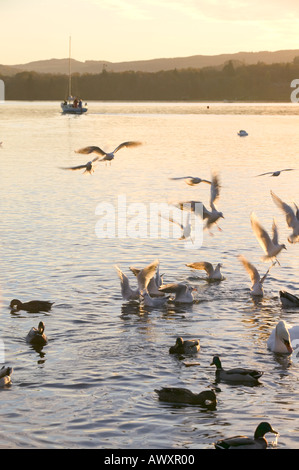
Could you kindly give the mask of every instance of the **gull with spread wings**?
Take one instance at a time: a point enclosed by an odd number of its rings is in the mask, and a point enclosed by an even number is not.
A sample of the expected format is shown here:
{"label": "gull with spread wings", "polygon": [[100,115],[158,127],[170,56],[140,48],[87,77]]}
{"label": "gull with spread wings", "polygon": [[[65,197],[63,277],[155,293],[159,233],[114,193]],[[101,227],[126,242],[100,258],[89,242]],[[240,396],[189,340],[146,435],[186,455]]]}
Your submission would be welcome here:
{"label": "gull with spread wings", "polygon": [[[182,233],[180,238],[178,239],[181,240],[185,240],[189,238],[193,244],[193,239],[191,238],[192,226],[190,219],[190,212],[189,214],[188,212],[186,221],[185,223],[181,223],[175,220],[174,218],[170,217],[167,218],[169,221],[177,225],[181,228]],[[165,218],[163,214],[159,213],[159,216]]]}
{"label": "gull with spread wings", "polygon": [[273,263],[262,278],[261,278],[259,273],[255,266],[247,260],[244,256],[240,255],[238,257],[245,269],[248,273],[250,277],[252,283],[251,290],[251,295],[253,296],[257,296],[261,297],[264,295],[263,284],[270,270],[275,264],[275,262]]}
{"label": "gull with spread wings", "polygon": [[92,174],[94,171],[94,167],[93,163],[99,159],[99,157],[97,157],[92,160],[84,164],[73,167],[63,167],[60,169],[71,170],[75,170],[84,169],[86,170],[82,173],[87,173]]}
{"label": "gull with spread wings", "polygon": [[103,157],[103,158],[99,159],[99,156],[98,158],[100,162],[105,161],[105,162],[113,160],[116,152],[123,148],[135,147],[141,145],[141,142],[133,141],[128,141],[120,144],[111,152],[106,152],[99,147],[97,146],[88,146],[75,151],[76,153],[85,154],[95,153]]}
{"label": "gull with spread wings", "polygon": [[215,266],[215,269],[212,264],[213,263],[203,261],[199,262],[196,262],[188,264],[185,265],[193,269],[201,270],[205,270],[207,274],[207,279],[210,280],[215,280],[219,281],[220,280],[224,280],[224,278],[220,271],[223,264],[219,263]]}
{"label": "gull with spread wings", "polygon": [[282,210],[286,217],[286,220],[288,227],[292,228],[293,230],[292,234],[288,237],[288,242],[293,243],[299,242],[299,209],[296,204],[295,205],[294,203],[296,212],[287,204],[284,202],[277,196],[271,191],[271,195],[274,202],[278,207],[278,208]]}
{"label": "gull with spread wings", "polygon": [[[189,201],[181,203],[176,204],[176,207],[189,209],[195,213],[202,206],[202,217],[206,222],[205,229],[209,229],[209,233],[212,235],[210,229],[215,223],[217,226],[219,231],[222,231],[217,222],[219,218],[224,218],[223,213],[218,210],[215,204],[219,198],[220,192],[220,184],[219,177],[215,172],[212,176],[210,191],[210,206],[211,210],[207,209],[202,202],[198,201]],[[198,211],[200,215],[201,211]]]}
{"label": "gull with spread wings", "polygon": [[275,260],[280,264],[277,259],[277,255],[281,252],[282,249],[286,249],[286,246],[283,244],[279,244],[278,239],[278,231],[277,226],[275,220],[273,220],[272,229],[272,240],[267,231],[262,227],[254,213],[251,213],[251,225],[254,233],[260,245],[265,252],[265,256],[262,257],[262,261]]}
{"label": "gull with spread wings", "polygon": [[121,283],[121,291],[123,300],[129,301],[130,300],[139,300],[140,294],[142,291],[146,291],[151,279],[155,274],[160,261],[156,260],[144,268],[139,271],[136,277],[137,277],[138,288],[133,290],[130,286],[129,281],[126,275],[121,271],[117,265],[114,266],[120,279]]}
{"label": "gull with spread wings", "polygon": [[190,176],[187,176],[183,177],[174,177],[169,179],[172,180],[179,180],[183,179],[188,185],[193,186],[203,182],[209,184],[211,184],[211,181],[197,177]]}
{"label": "gull with spread wings", "polygon": [[261,176],[268,175],[268,174],[272,176],[272,177],[276,177],[280,175],[282,173],[280,172],[287,171],[294,171],[294,169],[282,169],[284,170],[280,170],[272,172],[270,171],[271,172],[266,172],[255,176],[258,176],[256,177]]}

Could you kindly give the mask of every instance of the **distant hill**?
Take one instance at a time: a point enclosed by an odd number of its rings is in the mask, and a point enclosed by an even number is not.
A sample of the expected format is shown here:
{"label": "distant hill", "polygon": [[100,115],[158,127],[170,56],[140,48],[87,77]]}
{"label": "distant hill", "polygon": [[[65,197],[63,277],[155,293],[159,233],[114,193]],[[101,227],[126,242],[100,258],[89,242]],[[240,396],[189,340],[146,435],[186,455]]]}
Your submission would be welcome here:
{"label": "distant hill", "polygon": [[[294,58],[299,57],[299,50],[282,50],[271,52],[267,51],[253,52],[240,52],[232,54],[209,55],[197,55],[188,57],[170,58],[165,58],[114,63],[102,60],[97,61],[93,60],[82,62],[72,59],[71,64],[72,73],[77,73],[81,74],[88,73],[94,74],[101,73],[105,67],[106,71],[117,72],[131,71],[152,72],[164,71],[178,69],[212,67],[219,67],[232,60],[235,64],[251,65],[260,62],[267,64],[293,62]],[[22,71],[33,71],[39,73],[68,74],[68,69],[69,59],[53,59],[36,61],[25,64],[19,64],[11,66],[4,65],[0,65],[0,74],[5,75],[13,75]]]}

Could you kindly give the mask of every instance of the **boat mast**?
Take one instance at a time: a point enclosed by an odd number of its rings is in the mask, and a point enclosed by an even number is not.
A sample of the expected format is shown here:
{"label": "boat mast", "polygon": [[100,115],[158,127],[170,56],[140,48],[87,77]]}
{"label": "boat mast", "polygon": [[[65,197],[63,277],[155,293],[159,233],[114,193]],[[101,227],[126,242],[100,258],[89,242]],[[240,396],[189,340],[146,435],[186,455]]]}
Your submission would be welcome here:
{"label": "boat mast", "polygon": [[69,37],[69,97],[71,97],[72,96],[71,91],[71,37]]}

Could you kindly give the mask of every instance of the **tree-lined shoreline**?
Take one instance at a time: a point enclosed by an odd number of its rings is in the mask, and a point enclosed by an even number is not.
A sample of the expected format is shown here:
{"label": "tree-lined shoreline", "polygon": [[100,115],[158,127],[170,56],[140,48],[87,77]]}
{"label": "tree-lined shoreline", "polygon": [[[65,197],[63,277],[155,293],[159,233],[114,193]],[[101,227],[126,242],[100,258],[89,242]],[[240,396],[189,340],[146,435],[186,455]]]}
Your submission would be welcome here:
{"label": "tree-lined shoreline", "polygon": [[[198,101],[221,101],[225,100],[240,101],[264,101],[289,102],[292,91],[291,82],[295,79],[299,79],[299,61],[295,60],[291,63],[268,64],[260,63],[252,65],[237,65],[230,61],[220,69],[214,67],[178,69],[156,72],[111,72],[104,69],[98,74],[73,74],[72,79],[73,94],[86,100],[103,101]],[[11,76],[0,75],[5,85],[5,100],[27,100],[31,101],[40,100],[61,100],[67,97],[67,89],[68,79],[67,75],[31,72],[21,72]]]}

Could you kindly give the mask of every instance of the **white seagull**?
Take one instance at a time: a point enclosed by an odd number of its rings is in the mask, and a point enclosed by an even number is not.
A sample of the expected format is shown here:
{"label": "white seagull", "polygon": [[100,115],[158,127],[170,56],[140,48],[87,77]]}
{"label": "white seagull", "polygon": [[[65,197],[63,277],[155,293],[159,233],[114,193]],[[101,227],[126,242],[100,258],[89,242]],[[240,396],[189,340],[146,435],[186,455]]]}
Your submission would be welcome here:
{"label": "white seagull", "polygon": [[250,277],[252,283],[251,290],[251,295],[254,296],[258,296],[262,297],[264,295],[263,284],[271,268],[274,264],[270,267],[262,278],[261,278],[259,273],[255,266],[247,260],[244,256],[240,255],[238,257],[241,262],[248,273]]}
{"label": "white seagull", "polygon": [[174,302],[183,303],[192,303],[194,300],[192,293],[192,292],[196,290],[196,289],[189,285],[182,283],[170,283],[168,284],[163,285],[158,289],[161,291],[165,293],[174,293],[175,295]]}
{"label": "white seagull", "polygon": [[201,262],[196,262],[188,264],[185,265],[193,269],[201,270],[205,270],[208,276],[207,279],[210,280],[223,280],[224,278],[221,273],[220,270],[223,264],[219,263],[218,263],[215,268],[214,268],[212,264],[208,262],[203,261]]}
{"label": "white seagull", "polygon": [[[181,228],[182,233],[180,238],[178,239],[181,240],[187,240],[189,237],[193,244],[193,241],[191,237],[192,228],[190,220],[190,213],[188,213],[187,216],[187,218],[185,223],[181,223],[175,220],[174,218],[170,217],[167,218],[169,221],[177,225]],[[159,213],[159,216],[165,218],[163,214]]]}
{"label": "white seagull", "polygon": [[[214,172],[212,179],[210,190],[210,206],[211,210],[207,209],[202,202],[198,201],[188,201],[175,205],[181,209],[188,209],[201,215],[200,210],[199,210],[202,206],[202,217],[206,222],[205,229],[210,229],[215,223],[217,226],[219,231],[223,230],[218,226],[217,222],[219,218],[225,218],[222,212],[218,211],[215,204],[219,197],[220,193],[220,184],[218,175]],[[212,235],[211,230],[209,233]]]}
{"label": "white seagull", "polygon": [[284,170],[280,170],[272,172],[270,171],[271,172],[266,172],[255,176],[257,177],[262,176],[270,174],[272,177],[276,177],[280,175],[282,173],[280,172],[287,171],[293,171],[296,169],[282,169]]}
{"label": "white seagull", "polygon": [[140,270],[137,276],[138,288],[133,290],[130,286],[129,281],[126,275],[120,270],[118,266],[114,266],[117,272],[121,282],[121,290],[123,299],[127,301],[132,300],[139,300],[140,292],[147,289],[150,280],[155,274],[159,262],[160,261],[156,260],[141,270]]}
{"label": "white seagull", "polygon": [[211,184],[211,181],[197,177],[190,176],[186,176],[184,177],[174,177],[169,179],[172,180],[179,180],[183,179],[188,185],[193,186],[199,184],[203,182],[204,183]]}
{"label": "white seagull", "polygon": [[277,259],[277,255],[281,252],[282,249],[286,249],[286,245],[278,243],[278,233],[277,226],[275,220],[273,220],[272,229],[272,240],[267,231],[262,227],[254,213],[251,213],[251,222],[252,228],[260,245],[265,252],[265,256],[262,257],[262,261],[266,262],[269,260],[276,260],[280,264]]}
{"label": "white seagull", "polygon": [[169,297],[151,297],[147,290],[144,290],[140,292],[141,302],[142,305],[148,307],[160,307],[164,306],[167,301],[168,301]]}
{"label": "white seagull", "polygon": [[82,173],[88,173],[92,174],[94,172],[94,168],[93,163],[99,159],[99,157],[97,157],[92,160],[84,164],[72,167],[61,167],[61,169],[68,170],[76,170],[83,169],[84,167],[85,171]]}
{"label": "white seagull", "polygon": [[286,217],[287,226],[293,229],[293,233],[287,238],[290,243],[294,243],[299,242],[299,209],[295,203],[295,206],[296,212],[287,204],[284,202],[277,196],[272,192],[274,191],[270,191],[272,198],[274,202],[278,207],[278,208],[282,210]]}
{"label": "white seagull", "polygon": [[[160,275],[159,268],[159,262],[156,269],[156,274],[151,278],[147,286],[147,291],[150,296],[159,297],[164,296],[164,295],[160,290],[159,292],[159,287],[161,287],[163,283],[163,275]],[[141,270],[141,269],[130,266],[129,268],[133,273],[136,277],[138,276]]]}
{"label": "white seagull", "polygon": [[115,148],[112,152],[106,152],[99,147],[97,146],[88,146],[75,151],[76,153],[85,154],[95,153],[103,157],[102,159],[99,159],[99,161],[107,161],[112,162],[110,161],[114,159],[116,152],[123,148],[134,147],[141,145],[141,142],[133,141],[128,141],[122,143]]}
{"label": "white seagull", "polygon": [[138,288],[134,289],[131,288],[130,283],[128,278],[120,269],[116,264],[115,266],[114,266],[120,279],[121,285],[121,291],[123,300],[127,301],[134,300],[139,300],[139,290]]}

